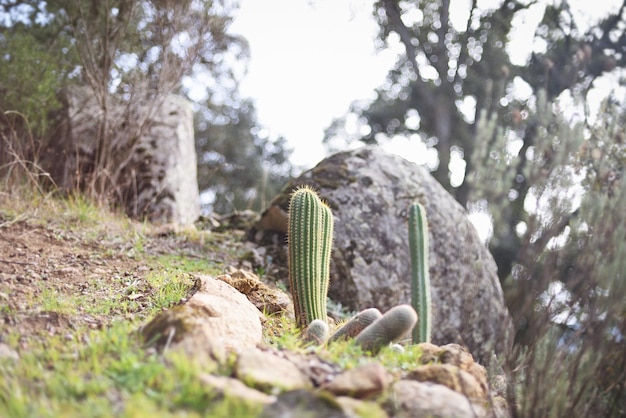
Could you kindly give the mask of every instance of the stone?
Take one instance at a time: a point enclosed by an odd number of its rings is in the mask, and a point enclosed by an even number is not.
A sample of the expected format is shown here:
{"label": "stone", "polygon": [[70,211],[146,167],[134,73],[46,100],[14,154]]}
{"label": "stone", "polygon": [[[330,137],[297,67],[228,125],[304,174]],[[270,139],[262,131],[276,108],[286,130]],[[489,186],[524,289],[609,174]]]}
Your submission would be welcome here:
{"label": "stone", "polygon": [[481,401],[486,399],[487,395],[486,388],[471,374],[464,370],[462,370],[455,366],[446,364],[436,364],[420,366],[410,371],[404,378],[408,380],[413,380],[421,382],[426,382],[426,381],[443,385],[475,401]]}
{"label": "stone", "polygon": [[[285,241],[284,235],[276,240],[276,234],[285,234],[285,230],[278,231],[284,224],[282,213],[287,213],[290,194],[298,185],[307,184],[312,186],[331,207],[335,218],[335,232],[329,296],[354,311],[375,307],[384,312],[399,304],[410,303],[410,263],[408,237],[408,206],[417,199],[426,208],[429,225],[429,253],[433,319],[433,344],[457,343],[466,346],[478,360],[489,360],[491,352],[506,352],[510,346],[512,331],[512,321],[505,305],[495,262],[468,218],[465,211],[423,167],[374,147],[366,147],[332,155],[287,184],[248,234],[249,238],[260,244]],[[271,215],[275,219],[269,220],[265,218]]]}
{"label": "stone", "polygon": [[[110,98],[107,115],[108,130],[105,134],[109,138],[113,156],[112,179],[117,182],[114,196],[120,198],[130,216],[147,219],[153,222],[190,225],[200,216],[200,206],[193,122],[193,109],[191,103],[181,96],[168,95],[151,101],[132,100],[124,102]],[[93,169],[97,157],[100,123],[103,113],[90,87],[71,87],[66,92],[57,133],[51,142],[43,163],[61,189],[72,190],[78,185],[85,185]]]}
{"label": "stone", "polygon": [[439,360],[439,353],[441,352],[441,348],[435,344],[423,342],[416,345],[421,352],[420,360],[419,360],[422,364],[438,362]]}
{"label": "stone", "polygon": [[230,267],[226,269],[227,273],[216,277],[219,280],[226,282],[245,295],[249,300],[253,304],[262,312],[269,314],[284,313],[293,317],[293,304],[290,297],[286,293],[274,286],[272,287],[264,283],[253,273],[249,271]]}
{"label": "stone", "polygon": [[20,358],[18,353],[8,345],[4,343],[0,343],[0,360],[9,360],[13,362],[17,362]]}
{"label": "stone", "polygon": [[258,345],[262,339],[262,329],[259,311],[245,296],[228,284],[206,275],[196,275],[198,290],[186,303],[160,313],[141,329],[144,341],[161,349],[166,349],[172,346],[180,346],[192,356],[200,356],[207,351],[218,360],[223,358],[228,351],[240,351]]}
{"label": "stone", "polygon": [[297,366],[300,370],[313,384],[316,387],[324,386],[333,380],[342,370],[340,366],[332,362],[323,359],[314,352],[305,352],[282,350],[275,350],[274,354],[288,360]]}
{"label": "stone", "polygon": [[346,415],[352,418],[366,417],[371,418],[388,418],[388,414],[383,410],[381,406],[374,402],[361,400],[345,396],[338,396],[336,399]]}
{"label": "stone", "polygon": [[218,376],[205,373],[201,373],[198,378],[202,384],[207,386],[215,392],[215,391],[221,396],[225,396],[234,397],[250,403],[261,404],[270,404],[276,401],[276,397],[262,392],[247,386],[237,379],[225,376]]}
{"label": "stone", "polygon": [[370,363],[345,371],[338,375],[328,384],[322,388],[338,396],[349,396],[353,398],[364,399],[379,395],[387,389],[393,380],[392,377],[382,365],[378,363]]}
{"label": "stone", "polygon": [[335,398],[328,394],[323,392],[316,392],[301,389],[284,393],[278,396],[276,402],[265,407],[259,417],[264,418],[351,418],[351,416],[345,413],[340,405]]}
{"label": "stone", "polygon": [[240,352],[235,363],[235,376],[247,385],[266,392],[270,391],[282,392],[300,389],[307,389],[312,388],[312,383],[300,370],[297,366],[288,360],[275,355],[270,352],[252,348]]}
{"label": "stone", "polygon": [[426,382],[421,382],[405,380],[399,380],[390,387],[390,407],[393,411],[392,415],[397,418],[479,418],[486,417],[487,413],[482,406],[471,403],[469,399],[443,385]]}
{"label": "stone", "polygon": [[421,343],[417,345],[422,352],[420,359],[420,363],[424,364],[431,363],[437,363],[454,366],[472,375],[476,382],[480,385],[482,392],[487,393],[489,387],[486,368],[475,362],[472,356],[465,347],[455,344],[447,344],[440,347],[430,343]]}
{"label": "stone", "polygon": [[440,347],[442,352],[439,355],[439,359],[441,363],[454,365],[473,376],[480,385],[486,394],[488,390],[488,381],[487,372],[484,366],[475,362],[472,355],[468,352],[466,348],[457,344],[447,344]]}

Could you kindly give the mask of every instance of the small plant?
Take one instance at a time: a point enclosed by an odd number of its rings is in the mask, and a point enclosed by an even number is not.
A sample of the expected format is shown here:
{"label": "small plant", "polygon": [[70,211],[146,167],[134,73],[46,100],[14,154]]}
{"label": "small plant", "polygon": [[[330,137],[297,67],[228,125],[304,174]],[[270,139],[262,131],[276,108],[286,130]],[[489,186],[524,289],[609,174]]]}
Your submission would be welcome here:
{"label": "small plant", "polygon": [[328,325],[326,322],[319,319],[315,319],[309,324],[303,333],[302,338],[304,342],[310,344],[318,346],[324,345],[328,341],[329,329]]}
{"label": "small plant", "polygon": [[411,268],[411,302],[413,307],[418,314],[419,318],[419,325],[413,329],[412,339],[414,343],[427,342],[431,342],[431,331],[432,323],[431,300],[428,254],[429,249],[428,242],[428,228],[425,208],[420,204],[416,202],[410,206],[409,215],[409,237]]}
{"label": "small plant", "polygon": [[315,318],[326,322],[327,317],[326,302],[328,289],[333,231],[333,217],[330,208],[324,204],[314,190],[305,186],[295,190],[291,197],[289,209],[288,234],[288,257],[290,289],[293,297],[297,328],[306,328]]}
{"label": "small plant", "polygon": [[413,329],[418,319],[416,312],[411,306],[406,304],[396,306],[388,311],[378,319],[368,326],[360,333],[356,337],[355,342],[362,347],[364,351],[376,354],[384,347],[391,343],[396,342]]}
{"label": "small plant", "polygon": [[378,309],[374,308],[370,308],[362,311],[353,317],[331,335],[329,342],[330,343],[355,337],[368,326],[381,317],[382,315]]}

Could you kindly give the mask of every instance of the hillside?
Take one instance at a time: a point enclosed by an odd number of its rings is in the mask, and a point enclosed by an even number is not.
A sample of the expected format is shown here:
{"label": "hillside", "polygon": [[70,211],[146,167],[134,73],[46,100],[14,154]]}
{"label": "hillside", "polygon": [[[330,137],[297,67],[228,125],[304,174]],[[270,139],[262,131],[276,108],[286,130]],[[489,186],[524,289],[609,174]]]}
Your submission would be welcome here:
{"label": "hillside", "polygon": [[[183,385],[190,365],[181,364],[173,370],[166,368],[159,357],[143,350],[138,339],[132,337],[136,329],[157,313],[186,299],[193,291],[192,272],[219,274],[228,265],[237,265],[241,253],[240,230],[222,233],[193,230],[175,232],[173,228],[153,226],[132,221],[123,216],[106,211],[81,198],[55,199],[20,193],[1,192],[0,200],[0,416],[112,416],[124,411],[124,416],[146,416],[151,411],[158,412],[158,416],[175,416],[187,410],[206,411],[207,397],[194,392],[193,385],[172,393],[172,384]],[[218,406],[214,416],[222,416]]]}
{"label": "hillside", "polygon": [[[440,416],[507,416],[500,383],[494,390],[486,371],[465,349],[453,343],[439,347],[428,343],[383,348],[377,355],[370,355],[350,340],[317,347],[304,344],[295,325],[288,297],[270,280],[262,267],[253,274],[249,259],[256,253],[253,244],[243,242],[244,228],[237,228],[239,216],[211,219],[212,230],[199,226],[181,230],[170,225],[156,226],[132,221],[121,215],[100,208],[82,197],[54,198],[23,192],[0,193],[0,417],[142,417],[146,416],[267,417],[409,417],[419,412]],[[234,334],[205,334],[205,323],[214,319],[244,325],[244,309],[251,313],[251,322],[260,330],[255,343],[244,342],[243,327]],[[239,305],[216,293],[216,288],[227,290],[247,306]],[[278,295],[279,304],[270,310],[268,301]],[[156,330],[158,341],[146,336]],[[224,346],[239,348],[225,353]]]}

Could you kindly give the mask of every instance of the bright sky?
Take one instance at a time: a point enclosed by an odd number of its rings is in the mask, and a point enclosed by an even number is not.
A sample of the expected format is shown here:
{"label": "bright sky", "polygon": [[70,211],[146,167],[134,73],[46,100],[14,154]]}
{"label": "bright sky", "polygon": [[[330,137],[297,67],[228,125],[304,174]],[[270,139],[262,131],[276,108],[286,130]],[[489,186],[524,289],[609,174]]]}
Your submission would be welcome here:
{"label": "bright sky", "polygon": [[353,100],[370,98],[373,90],[382,84],[388,71],[395,61],[393,52],[376,53],[374,46],[377,26],[371,15],[373,0],[268,0],[264,1],[244,0],[230,31],[242,35],[249,41],[251,54],[249,71],[241,87],[242,94],[255,99],[259,121],[274,134],[284,136],[294,149],[292,163],[309,169],[326,156],[322,143],[323,132],[333,119],[344,114]]}

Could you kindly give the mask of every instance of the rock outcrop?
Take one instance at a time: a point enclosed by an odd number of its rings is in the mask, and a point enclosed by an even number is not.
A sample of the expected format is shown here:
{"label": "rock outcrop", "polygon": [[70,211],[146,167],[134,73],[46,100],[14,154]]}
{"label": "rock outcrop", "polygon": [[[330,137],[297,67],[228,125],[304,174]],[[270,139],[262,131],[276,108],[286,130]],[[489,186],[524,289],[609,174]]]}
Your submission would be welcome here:
{"label": "rock outcrop", "polygon": [[[200,216],[200,206],[193,124],[193,110],[189,101],[173,94],[151,102],[119,102],[111,100],[108,105],[106,118],[92,90],[86,87],[69,88],[65,96],[65,104],[56,133],[45,156],[44,165],[61,189],[71,190],[88,182],[97,166],[100,150],[99,138],[106,137],[107,149],[113,165],[107,169],[118,174],[109,174],[111,180],[117,182],[115,195],[125,207],[128,214],[137,218],[145,218],[154,222],[187,225],[192,223]],[[105,130],[102,122],[105,118],[107,122]]]}
{"label": "rock outcrop", "polygon": [[207,355],[218,360],[225,359],[227,352],[240,351],[257,345],[262,339],[261,313],[244,295],[226,283],[205,275],[198,275],[196,279],[198,283],[198,291],[184,304],[162,312],[142,328],[142,335],[145,342],[160,349],[178,348],[203,362]]}
{"label": "rock outcrop", "polygon": [[489,360],[491,351],[502,352],[507,350],[512,327],[509,313],[505,306],[495,263],[463,209],[425,169],[402,158],[372,147],[334,154],[289,183],[250,232],[250,237],[257,242],[282,242],[275,237],[268,239],[273,233],[284,234],[290,193],[297,186],[307,184],[315,188],[323,199],[329,203],[335,217],[335,235],[331,271],[330,297],[353,310],[375,307],[384,312],[397,304],[410,303],[410,264],[408,238],[407,214],[409,205],[416,200],[423,204],[427,211],[430,247],[429,255],[433,313],[433,342],[438,344],[457,343],[467,346],[473,355],[481,360]]}
{"label": "rock outcrop", "polygon": [[[488,381],[486,369],[475,361],[470,353],[456,343],[440,346],[424,342],[410,348],[414,351],[397,365],[383,363],[382,359],[366,356],[351,359],[325,349],[317,350],[273,346],[270,339],[262,339],[259,319],[260,311],[249,302],[244,295],[225,282],[206,276],[198,276],[198,291],[183,304],[160,313],[141,330],[148,347],[155,347],[166,354],[173,350],[181,351],[192,359],[199,369],[198,380],[216,401],[226,397],[258,407],[262,417],[296,417],[315,416],[352,418],[358,416],[385,417],[509,417],[506,401],[494,392]],[[231,269],[229,279],[245,279],[246,284],[260,281],[253,273]],[[289,316],[289,311],[281,310],[271,315]],[[249,292],[254,286],[244,285],[240,290]],[[275,332],[284,329],[282,325],[267,334],[276,336]],[[290,316],[276,321],[295,320]],[[220,374],[229,369],[228,376]]]}

